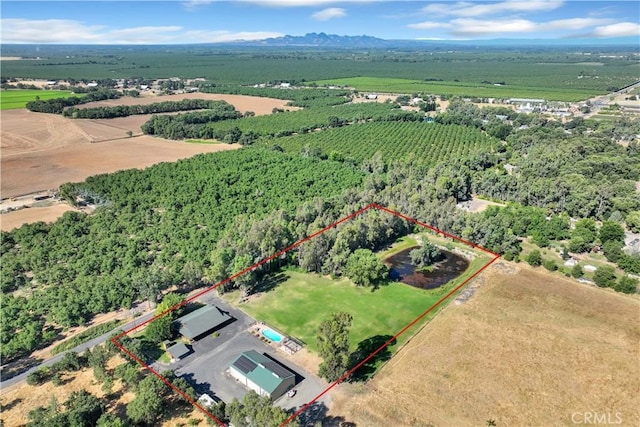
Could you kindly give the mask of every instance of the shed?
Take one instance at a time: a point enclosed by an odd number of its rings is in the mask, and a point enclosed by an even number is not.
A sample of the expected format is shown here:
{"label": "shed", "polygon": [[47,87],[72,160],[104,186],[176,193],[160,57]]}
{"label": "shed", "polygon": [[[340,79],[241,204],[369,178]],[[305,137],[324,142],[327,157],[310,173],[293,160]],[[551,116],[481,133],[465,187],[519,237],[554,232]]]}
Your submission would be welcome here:
{"label": "shed", "polygon": [[274,360],[254,350],[250,350],[242,353],[236,358],[229,368],[229,373],[240,382],[260,395],[269,397],[273,400],[277,399],[295,386],[295,374]]}
{"label": "shed", "polygon": [[168,347],[166,351],[171,357],[174,362],[184,357],[192,352],[192,351],[186,344],[182,343],[177,343],[172,346]]}
{"label": "shed", "polygon": [[179,333],[190,340],[193,340],[198,338],[210,331],[221,326],[232,319],[227,313],[223,313],[215,306],[206,305],[188,314],[177,319],[174,323],[178,325]]}

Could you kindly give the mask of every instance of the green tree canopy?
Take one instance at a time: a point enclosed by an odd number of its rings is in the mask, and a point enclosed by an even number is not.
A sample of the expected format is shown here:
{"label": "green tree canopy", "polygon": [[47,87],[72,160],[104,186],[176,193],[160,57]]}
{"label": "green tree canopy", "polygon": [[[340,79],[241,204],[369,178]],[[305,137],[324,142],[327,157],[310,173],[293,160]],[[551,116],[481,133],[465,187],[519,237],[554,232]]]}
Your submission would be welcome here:
{"label": "green tree canopy", "polygon": [[319,374],[330,382],[338,379],[348,369],[349,353],[349,329],[352,323],[353,319],[351,315],[344,312],[332,314],[330,318],[322,322],[318,328],[317,335],[318,351],[323,360],[320,366]]}
{"label": "green tree canopy", "polygon": [[126,412],[128,417],[135,423],[145,423],[150,425],[155,423],[164,412],[165,404],[163,397],[164,385],[161,380],[154,375],[148,375],[140,382],[137,389],[136,396],[127,406]]}
{"label": "green tree canopy", "polygon": [[624,241],[625,234],[624,230],[621,225],[615,222],[611,221],[605,221],[600,229],[598,235],[601,242],[603,244],[610,241],[623,243]]}
{"label": "green tree canopy", "polygon": [[526,260],[530,265],[536,267],[541,265],[542,263],[542,258],[541,254],[539,250],[533,250],[527,255]]}
{"label": "green tree canopy", "polygon": [[443,258],[443,255],[439,248],[428,240],[429,239],[424,239],[423,244],[419,247],[415,249],[410,252],[411,263],[415,266],[419,268],[427,267]]}
{"label": "green tree canopy", "polygon": [[632,232],[636,233],[640,233],[640,211],[636,210],[637,211],[633,211],[628,214],[625,220],[627,226]]}
{"label": "green tree canopy", "polygon": [[379,260],[371,250],[367,249],[358,249],[349,256],[345,267],[344,272],[357,286],[373,286],[377,284],[388,277],[388,267]]}
{"label": "green tree canopy", "polygon": [[594,274],[593,279],[596,284],[601,287],[613,287],[616,282],[616,278],[615,269],[611,266],[605,265],[598,268],[597,269]]}

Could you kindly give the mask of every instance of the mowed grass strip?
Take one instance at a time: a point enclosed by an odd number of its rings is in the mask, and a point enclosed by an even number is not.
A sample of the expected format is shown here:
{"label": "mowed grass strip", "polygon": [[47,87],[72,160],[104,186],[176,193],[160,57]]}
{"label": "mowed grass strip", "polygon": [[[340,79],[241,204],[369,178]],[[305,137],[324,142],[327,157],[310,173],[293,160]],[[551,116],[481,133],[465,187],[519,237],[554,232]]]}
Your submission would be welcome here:
{"label": "mowed grass strip", "polygon": [[45,100],[57,98],[65,98],[77,95],[70,91],[48,90],[19,90],[4,90],[0,91],[0,110],[4,110],[25,108],[27,103],[33,101],[38,97],[42,100]]}
{"label": "mowed grass strip", "polygon": [[313,82],[319,85],[330,85],[352,87],[359,91],[389,93],[429,93],[439,95],[489,98],[510,98],[514,97],[525,98],[541,98],[556,101],[579,101],[605,93],[601,91],[572,88],[542,88],[512,85],[497,86],[492,84],[485,84],[469,82],[439,81],[426,82],[426,81],[395,78],[365,77],[353,77],[349,78],[324,80]]}

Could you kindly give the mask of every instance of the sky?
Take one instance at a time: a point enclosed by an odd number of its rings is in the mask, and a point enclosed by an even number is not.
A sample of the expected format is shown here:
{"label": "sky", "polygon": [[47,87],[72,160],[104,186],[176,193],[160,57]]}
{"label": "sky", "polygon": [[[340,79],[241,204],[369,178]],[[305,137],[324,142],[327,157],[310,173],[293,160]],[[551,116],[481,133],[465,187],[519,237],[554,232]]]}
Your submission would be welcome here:
{"label": "sky", "polygon": [[320,0],[255,0],[233,1],[202,0],[138,1],[59,1],[1,0],[0,42],[4,44],[148,44],[212,43],[239,40],[255,40],[286,35],[300,36],[312,32],[345,35],[366,35],[387,39],[479,40],[492,39],[555,39],[580,40],[607,39],[640,45],[640,1],[509,0],[497,1],[392,1],[360,0],[342,1]]}

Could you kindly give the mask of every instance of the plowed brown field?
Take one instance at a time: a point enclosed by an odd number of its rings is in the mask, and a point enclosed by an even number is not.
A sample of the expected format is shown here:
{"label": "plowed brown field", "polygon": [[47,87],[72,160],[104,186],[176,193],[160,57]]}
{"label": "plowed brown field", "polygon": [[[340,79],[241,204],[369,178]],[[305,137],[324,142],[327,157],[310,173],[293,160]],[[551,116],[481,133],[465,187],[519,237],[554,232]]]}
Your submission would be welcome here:
{"label": "plowed brown field", "polygon": [[[64,182],[83,180],[90,175],[115,171],[128,168],[139,168],[165,161],[173,161],[200,153],[232,149],[238,146],[224,145],[187,144],[148,137],[127,138],[127,131],[137,135],[141,133],[140,127],[151,115],[134,116],[105,120],[74,120],[51,114],[35,113],[23,109],[3,111],[1,117],[0,141],[1,197],[5,198],[57,187]],[[176,95],[117,99],[86,104],[82,107],[143,104],[191,98],[226,100],[241,112],[252,111],[257,115],[270,114],[274,107],[285,108],[286,100],[236,95],[226,95],[191,93]]]}

